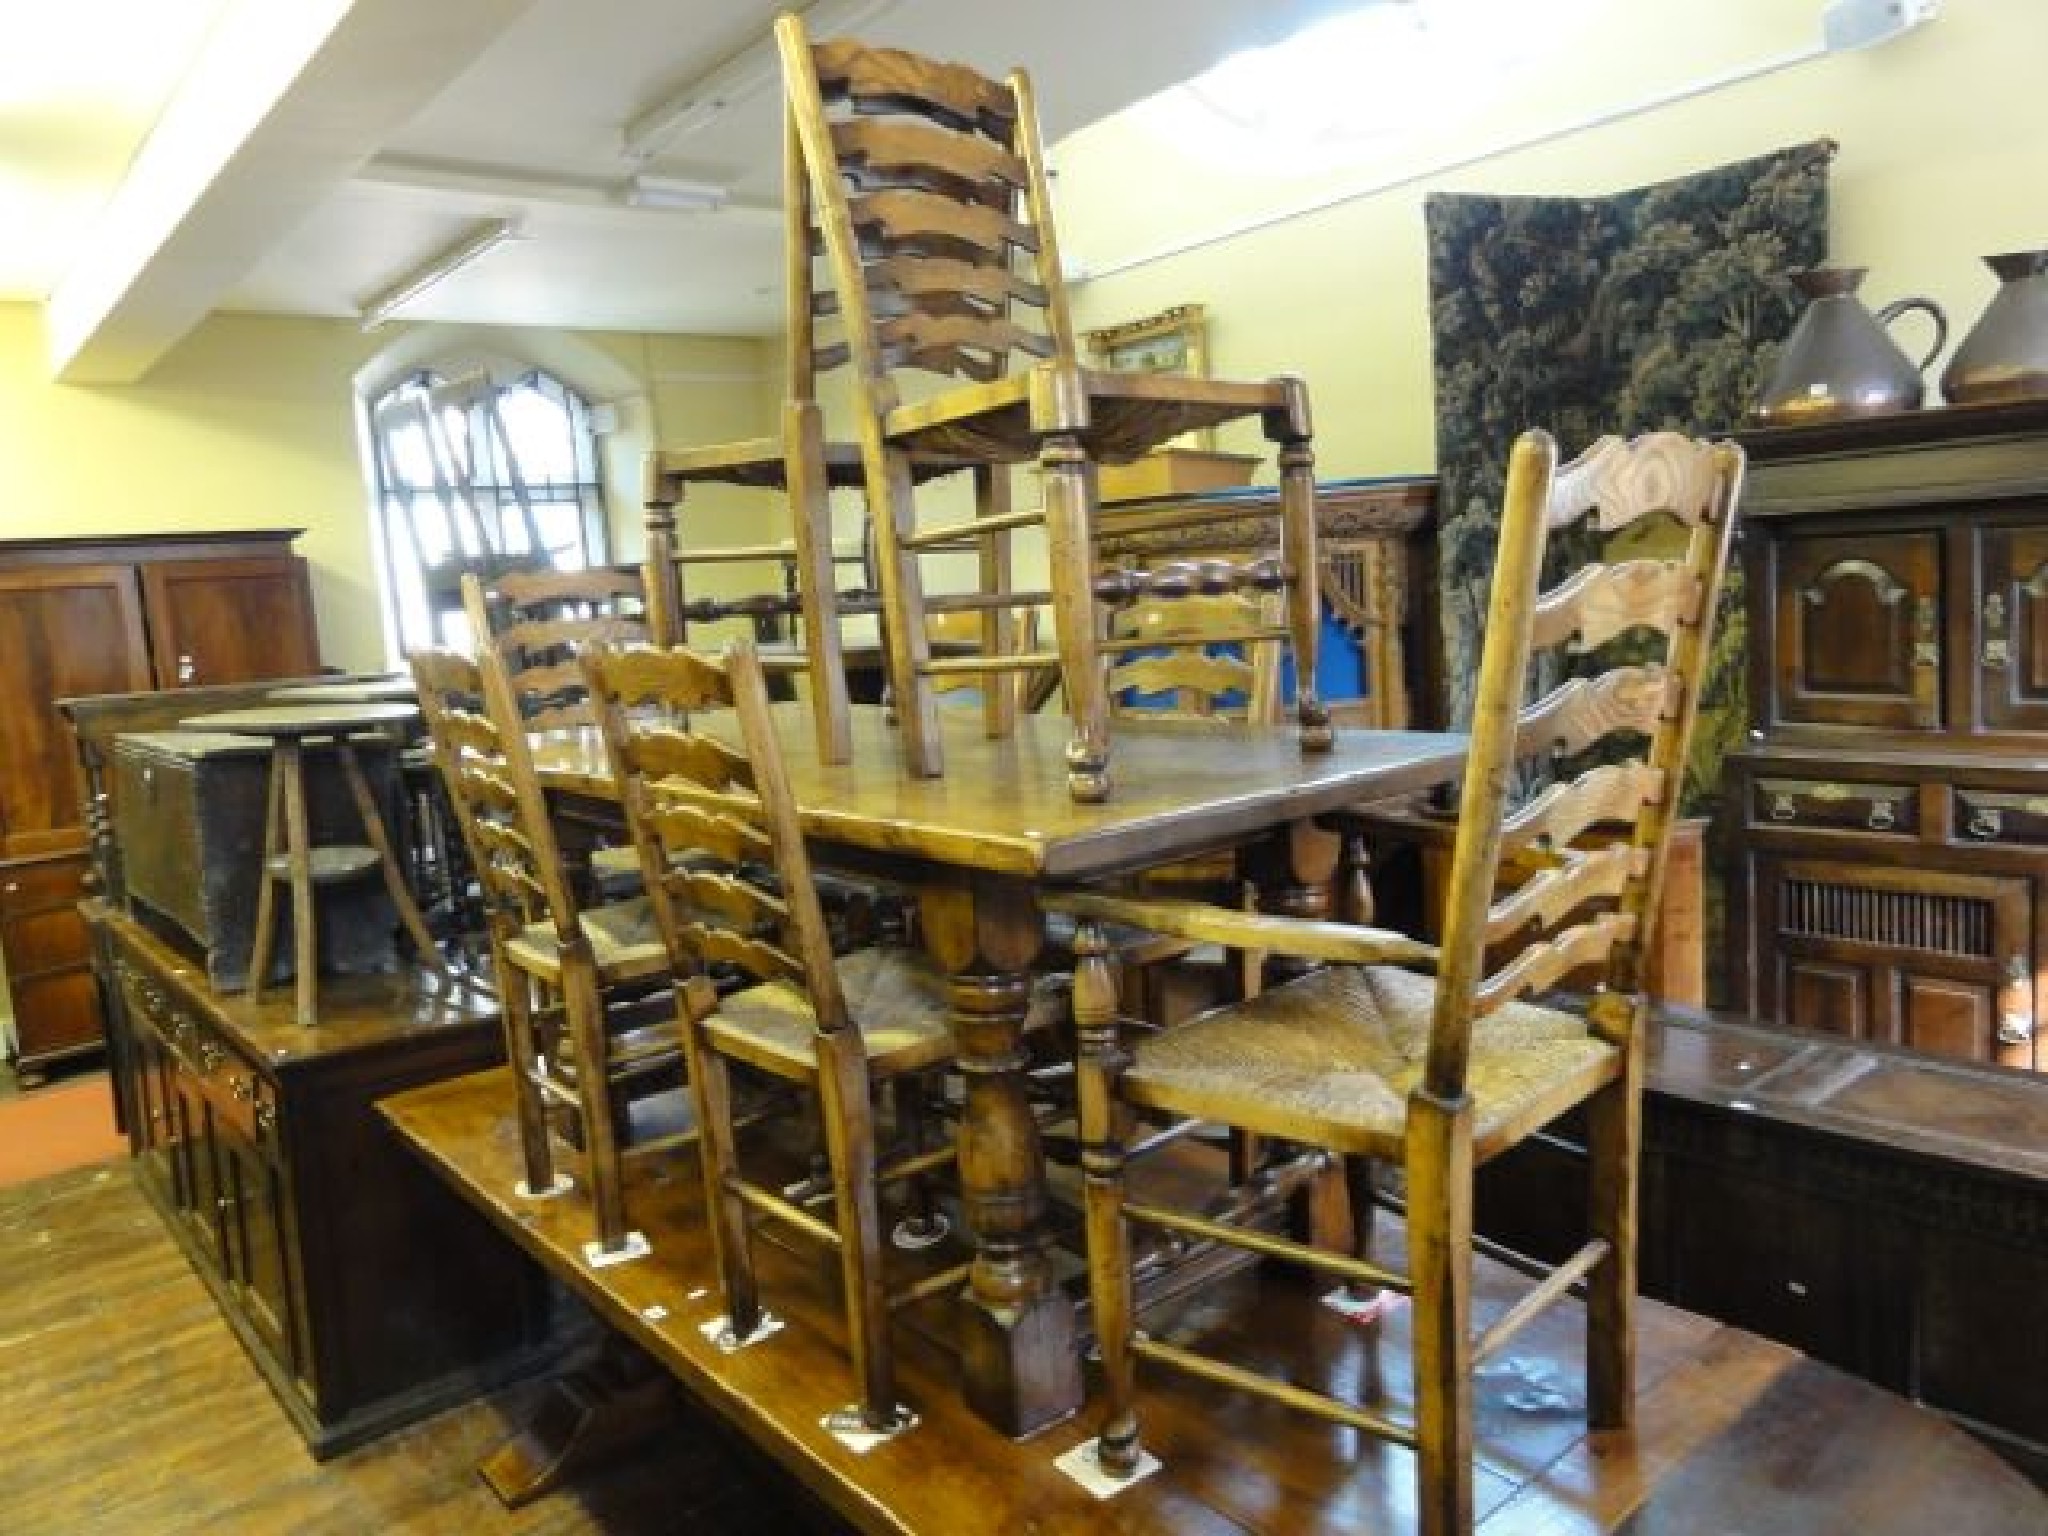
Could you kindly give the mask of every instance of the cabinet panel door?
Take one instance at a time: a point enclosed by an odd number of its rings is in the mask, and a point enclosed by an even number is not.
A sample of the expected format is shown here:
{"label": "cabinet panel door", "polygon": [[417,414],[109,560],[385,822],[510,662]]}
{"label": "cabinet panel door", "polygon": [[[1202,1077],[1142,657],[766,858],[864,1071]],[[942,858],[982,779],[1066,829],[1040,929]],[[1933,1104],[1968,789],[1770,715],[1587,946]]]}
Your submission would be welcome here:
{"label": "cabinet panel door", "polygon": [[1980,876],[1925,869],[1894,869],[1834,860],[1789,860],[1765,878],[1758,906],[1760,949],[1771,958],[1763,1012],[1776,1022],[1973,1061],[2032,1067],[2033,1003],[2032,886],[2025,878]]}
{"label": "cabinet panel door", "polygon": [[1779,709],[1785,722],[1933,730],[1940,727],[1940,546],[1937,532],[1927,530],[1785,538],[1777,549],[1775,604]]}
{"label": "cabinet panel door", "polygon": [[318,669],[318,645],[304,561],[298,556],[283,555],[203,560],[154,562],[141,568],[150,621],[150,653],[160,688],[218,684],[311,674]]}
{"label": "cabinet panel door", "polygon": [[2048,730],[2048,529],[1993,527],[1981,530],[1978,558],[1982,586],[1977,625],[1975,660],[1983,724],[1989,729]]}
{"label": "cabinet panel door", "polygon": [[293,1323],[291,1259],[287,1243],[288,1225],[283,1213],[285,1198],[281,1172],[253,1147],[216,1120],[224,1183],[223,1200],[224,1228],[228,1240],[229,1274],[244,1315],[267,1340],[276,1359],[304,1377],[304,1361]]}
{"label": "cabinet panel door", "polygon": [[7,662],[0,676],[0,857],[23,857],[83,847],[82,779],[71,732],[50,702],[59,697],[142,690],[151,686],[140,595],[133,568],[125,565],[74,565],[0,571],[0,655]]}
{"label": "cabinet panel door", "polygon": [[0,868],[0,947],[6,955],[8,990],[13,1009],[19,1063],[28,1068],[98,1045],[102,1038],[100,998],[92,972],[89,936],[77,908],[87,861],[81,855]]}

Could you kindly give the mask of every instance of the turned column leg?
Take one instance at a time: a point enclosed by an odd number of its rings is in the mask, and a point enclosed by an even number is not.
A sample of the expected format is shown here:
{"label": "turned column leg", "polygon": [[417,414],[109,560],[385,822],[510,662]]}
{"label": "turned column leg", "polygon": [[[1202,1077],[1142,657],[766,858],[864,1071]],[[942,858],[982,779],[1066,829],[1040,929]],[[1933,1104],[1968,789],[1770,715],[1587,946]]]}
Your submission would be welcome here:
{"label": "turned column leg", "polygon": [[1112,788],[1109,767],[1109,703],[1102,656],[1097,645],[1099,624],[1094,596],[1091,475],[1093,470],[1078,439],[1070,435],[1048,436],[1041,449],[1055,635],[1072,732],[1066,754],[1070,794],[1078,802],[1106,801]]}
{"label": "turned column leg", "polygon": [[1040,921],[1027,889],[1013,883],[991,881],[973,888],[927,892],[921,907],[936,961],[950,973],[950,1017],[966,1091],[957,1152],[964,1215],[975,1247],[961,1325],[963,1390],[974,1411],[1008,1435],[1021,1437],[1071,1414],[1081,1402],[1082,1388],[1071,1301],[1054,1283],[1047,1255],[1047,1189],[1039,1133],[1027,1099],[1023,1027],[1030,995],[1029,966],[1040,944]]}

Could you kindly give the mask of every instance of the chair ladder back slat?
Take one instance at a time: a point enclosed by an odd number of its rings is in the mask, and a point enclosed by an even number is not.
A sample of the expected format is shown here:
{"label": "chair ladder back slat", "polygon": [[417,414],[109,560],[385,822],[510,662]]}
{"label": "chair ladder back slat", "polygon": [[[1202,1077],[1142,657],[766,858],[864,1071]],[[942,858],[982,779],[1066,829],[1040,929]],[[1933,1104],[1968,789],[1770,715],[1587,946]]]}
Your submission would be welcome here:
{"label": "chair ladder back slat", "polygon": [[1510,962],[1481,981],[1473,1001],[1474,1011],[1482,1015],[1528,994],[1549,989],[1576,972],[1606,963],[1615,949],[1635,936],[1639,922],[1633,914],[1606,912],[1563,930],[1551,938],[1533,943],[1520,950]]}
{"label": "chair ladder back slat", "polygon": [[1657,431],[1630,438],[1605,436],[1556,473],[1547,501],[1549,525],[1554,529],[1588,516],[1599,533],[1612,533],[1659,512],[1690,526],[1714,519],[1727,488],[1721,453],[1726,445],[1690,438],[1675,431]]}
{"label": "chair ladder back slat", "polygon": [[1669,635],[1680,623],[1691,622],[1697,615],[1701,589],[1699,574],[1684,561],[1630,560],[1611,565],[1589,565],[1539,600],[1533,637],[1533,646],[1542,650],[1570,642],[1588,651],[1633,628],[1652,628]]}
{"label": "chair ladder back slat", "polygon": [[1645,808],[1662,800],[1667,784],[1666,772],[1643,761],[1632,760],[1616,763],[1603,763],[1570,780],[1553,784],[1503,820],[1502,845],[1513,849],[1538,839],[1555,849],[1568,848],[1593,829],[1603,826],[1635,826]]}
{"label": "chair ladder back slat", "polygon": [[1525,757],[1541,752],[1569,756],[1579,754],[1608,736],[1624,733],[1650,738],[1667,712],[1676,693],[1676,681],[1663,665],[1622,667],[1591,677],[1573,677],[1522,711],[1518,728],[1517,755]]}
{"label": "chair ladder back slat", "polygon": [[1501,943],[1533,926],[1540,931],[1554,931],[1563,919],[1594,901],[1615,901],[1621,896],[1631,878],[1641,877],[1647,867],[1647,854],[1628,842],[1571,854],[1559,865],[1539,872],[1494,902],[1489,912],[1486,941],[1490,945]]}

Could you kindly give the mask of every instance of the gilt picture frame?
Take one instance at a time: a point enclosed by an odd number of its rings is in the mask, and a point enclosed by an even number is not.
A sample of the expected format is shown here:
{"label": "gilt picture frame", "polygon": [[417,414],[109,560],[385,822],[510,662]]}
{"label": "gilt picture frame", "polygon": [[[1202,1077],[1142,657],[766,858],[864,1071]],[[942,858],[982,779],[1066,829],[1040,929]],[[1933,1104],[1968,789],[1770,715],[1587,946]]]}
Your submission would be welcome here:
{"label": "gilt picture frame", "polygon": [[[1209,376],[1206,309],[1202,304],[1184,304],[1141,318],[1085,332],[1083,338],[1095,365],[1112,371],[1153,372],[1204,378]],[[1202,429],[1176,441],[1205,450],[1214,449],[1215,429]]]}

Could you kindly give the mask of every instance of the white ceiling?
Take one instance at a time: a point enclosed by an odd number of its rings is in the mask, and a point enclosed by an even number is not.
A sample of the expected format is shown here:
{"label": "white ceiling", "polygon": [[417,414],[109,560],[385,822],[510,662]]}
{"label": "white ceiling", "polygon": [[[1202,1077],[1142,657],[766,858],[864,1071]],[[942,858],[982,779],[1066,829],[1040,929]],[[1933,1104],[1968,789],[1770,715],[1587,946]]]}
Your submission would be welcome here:
{"label": "white ceiling", "polygon": [[[765,335],[779,326],[779,101],[769,36],[774,0],[65,0],[0,1],[0,297],[47,302],[53,371],[80,382],[135,379],[208,312],[220,309],[345,316],[489,219],[515,219],[522,238],[497,246],[403,307],[411,320]],[[825,0],[809,8],[816,34],[843,31],[1000,71],[1019,64],[1032,72],[1050,140],[1195,73],[1236,48],[1273,40],[1345,0]],[[623,194],[636,171],[721,187],[725,207],[700,213],[630,207]],[[628,126],[670,101],[703,100],[707,76],[727,97],[691,115],[644,158],[627,153]]]}

